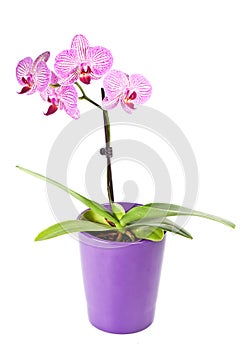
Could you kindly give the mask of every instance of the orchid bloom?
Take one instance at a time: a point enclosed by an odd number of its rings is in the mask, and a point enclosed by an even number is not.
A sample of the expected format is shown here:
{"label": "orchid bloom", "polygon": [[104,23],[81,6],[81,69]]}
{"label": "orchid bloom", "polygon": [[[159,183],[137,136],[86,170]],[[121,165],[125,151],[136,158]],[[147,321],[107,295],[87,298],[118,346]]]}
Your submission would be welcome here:
{"label": "orchid bloom", "polygon": [[62,85],[68,85],[72,84],[78,80],[78,79],[85,84],[90,84],[92,79],[96,80],[101,78],[112,66],[113,60],[111,53],[108,49],[100,46],[90,47],[88,40],[84,36],[79,34],[73,38],[70,50],[65,50],[56,56],[55,63],[55,70],[57,74],[61,79],[60,81]]}
{"label": "orchid bloom", "polygon": [[49,86],[41,95],[42,98],[50,103],[48,110],[44,115],[48,116],[54,113],[59,109],[61,110],[64,109],[67,114],[74,119],[78,119],[80,115],[79,109],[77,108],[78,94],[74,86],[73,85],[67,86],[60,86],[58,77],[51,71],[51,77]]}
{"label": "orchid bloom", "polygon": [[23,87],[19,94],[25,94],[23,93],[32,94],[37,91],[42,92],[46,89],[49,83],[50,75],[50,71],[46,64],[50,56],[50,52],[45,52],[40,55],[33,62],[32,58],[28,57],[25,58],[19,62],[16,68],[16,76],[19,83]]}
{"label": "orchid bloom", "polygon": [[102,107],[107,110],[111,109],[117,106],[120,101],[122,107],[126,112],[131,114],[135,107],[134,105],[142,104],[146,102],[151,96],[152,88],[148,80],[139,74],[134,74],[130,76],[121,71],[115,70],[110,70],[104,79],[104,88],[106,96],[103,100]]}

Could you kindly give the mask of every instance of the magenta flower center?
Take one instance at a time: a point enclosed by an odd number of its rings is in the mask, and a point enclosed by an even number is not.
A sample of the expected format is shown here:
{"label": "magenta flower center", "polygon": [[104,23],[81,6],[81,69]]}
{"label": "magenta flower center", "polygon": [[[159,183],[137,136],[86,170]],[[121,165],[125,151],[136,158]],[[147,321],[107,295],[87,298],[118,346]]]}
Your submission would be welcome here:
{"label": "magenta flower center", "polygon": [[87,85],[90,84],[91,80],[91,75],[92,71],[90,67],[84,64],[82,64],[81,67],[80,78],[79,76],[80,81]]}
{"label": "magenta flower center", "polygon": [[134,91],[132,92],[129,90],[127,90],[126,95],[124,99],[124,101],[129,108],[134,109],[134,105],[132,101],[136,99],[137,95],[138,94]]}
{"label": "magenta flower center", "polygon": [[22,82],[26,85],[31,88],[31,86],[32,86],[34,82],[32,78],[32,75],[31,74],[26,78],[23,77],[22,80]]}
{"label": "magenta flower center", "polygon": [[48,97],[48,102],[51,103],[51,104],[48,109],[48,110],[44,115],[48,116],[56,112],[58,109],[60,101],[59,99],[54,97],[52,98]]}
{"label": "magenta flower center", "polygon": [[34,84],[34,83],[31,73],[27,78],[23,77],[22,77],[21,81],[22,79],[22,81],[25,85],[19,93],[19,94],[23,94],[31,90],[31,89]]}
{"label": "magenta flower center", "polygon": [[53,98],[48,97],[48,102],[58,107],[59,106],[59,102],[60,102],[58,98],[52,97]]}
{"label": "magenta flower center", "polygon": [[125,102],[128,102],[129,100],[129,102],[136,99],[137,95],[137,94],[134,90],[131,94],[130,91],[128,91],[125,99]]}

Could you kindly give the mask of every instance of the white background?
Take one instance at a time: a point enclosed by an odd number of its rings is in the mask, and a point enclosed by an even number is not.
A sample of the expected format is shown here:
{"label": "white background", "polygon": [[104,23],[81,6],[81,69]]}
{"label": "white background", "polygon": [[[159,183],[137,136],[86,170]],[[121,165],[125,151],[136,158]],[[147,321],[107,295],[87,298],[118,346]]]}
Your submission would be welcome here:
{"label": "white background", "polygon": [[[14,349],[80,349],[85,347],[102,349],[149,348],[174,350],[181,349],[244,349],[244,264],[244,139],[245,51],[244,47],[245,17],[244,1],[226,1],[216,0],[196,1],[192,0],[136,1],[91,1],[87,2],[71,0],[65,3],[44,0],[39,3],[24,0],[1,4],[1,226],[0,264],[1,270],[1,328],[0,347],[5,350]],[[45,50],[52,50],[52,58],[62,50],[69,47],[72,37],[79,32],[86,35],[92,44],[110,48],[115,58],[114,67],[132,73],[136,72],[146,75],[153,85],[153,94],[147,105],[160,111],[172,118],[183,131],[191,144],[197,158],[200,184],[196,208],[228,218],[238,225],[234,232],[224,226],[196,218],[189,221],[187,227],[196,239],[192,241],[170,235],[167,243],[155,320],[154,324],[144,332],[123,336],[106,334],[92,327],[87,319],[77,242],[68,236],[41,243],[34,243],[33,238],[41,230],[55,221],[47,200],[45,185],[15,169],[16,163],[45,174],[49,152],[54,140],[70,120],[62,113],[47,118],[42,115],[45,106],[38,96],[20,96],[15,93],[20,89],[14,76],[17,61],[29,55],[34,58]],[[152,195],[144,186],[138,202],[150,200]],[[86,193],[85,184],[71,185],[77,192]],[[91,109],[87,103],[79,107],[84,111]],[[121,186],[116,186],[115,191],[121,192]],[[183,181],[181,173],[178,181]]]}

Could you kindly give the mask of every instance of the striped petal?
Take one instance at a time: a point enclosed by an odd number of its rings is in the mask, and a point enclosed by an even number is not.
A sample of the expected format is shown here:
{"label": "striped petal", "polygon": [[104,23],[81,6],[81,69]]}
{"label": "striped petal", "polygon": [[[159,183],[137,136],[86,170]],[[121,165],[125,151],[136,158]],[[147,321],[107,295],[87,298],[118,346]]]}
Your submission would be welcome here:
{"label": "striped petal", "polygon": [[72,86],[66,86],[59,88],[59,90],[60,100],[62,101],[64,109],[68,115],[72,116],[76,116],[77,114],[77,105],[78,95],[76,90],[74,86],[70,85]]}
{"label": "striped petal", "polygon": [[59,80],[59,84],[63,86],[68,86],[72,84],[76,81],[77,81],[79,77],[81,72],[81,68],[78,66],[71,70],[68,76],[64,78],[60,78]]}
{"label": "striped petal", "polygon": [[50,80],[50,84],[54,85],[58,84],[58,80],[59,80],[58,76],[52,71],[51,70]]}
{"label": "striped petal", "polygon": [[50,52],[48,51],[47,51],[43,53],[36,58],[33,64],[32,69],[33,70],[35,70],[39,62],[44,61],[42,62],[47,62],[50,56]]}
{"label": "striped petal", "polygon": [[89,47],[88,51],[87,52],[87,62],[95,76],[98,78],[105,74],[111,67],[113,63],[113,58],[111,53],[108,49],[98,46],[94,47]]}
{"label": "striped petal", "polygon": [[112,100],[109,100],[108,97],[105,97],[102,102],[102,105],[103,109],[107,110],[115,108],[118,104],[119,102],[119,98],[116,98]]}
{"label": "striped petal", "polygon": [[105,92],[109,100],[112,100],[119,96],[123,94],[125,90],[129,87],[129,83],[128,76],[124,73],[120,71],[116,70],[111,70],[106,76],[104,79],[103,85],[104,85]]}
{"label": "striped petal", "polygon": [[129,77],[130,85],[130,90],[136,92],[137,96],[134,100],[133,102],[136,104],[142,104],[146,102],[150,97],[152,92],[152,87],[148,80],[143,76],[139,74],[134,74]]}
{"label": "striped petal", "polygon": [[89,45],[88,41],[83,35],[79,34],[74,37],[72,41],[71,48],[77,50],[77,52],[79,59],[81,62],[81,63],[86,60],[87,54],[87,52]]}
{"label": "striped petal", "polygon": [[26,92],[26,95],[29,95],[34,94],[37,90],[37,84],[36,83],[32,83],[34,84],[32,85],[30,90]]}
{"label": "striped petal", "polygon": [[76,120],[80,118],[80,110],[78,108],[73,112],[71,113],[73,114],[70,114],[67,112],[68,115],[71,115],[69,116]]}
{"label": "striped petal", "polygon": [[55,61],[54,67],[56,72],[59,77],[63,78],[67,78],[70,74],[76,67],[80,66],[78,55],[76,50],[72,49],[68,50],[65,50],[56,56]]}
{"label": "striped petal", "polygon": [[35,77],[37,89],[39,92],[43,92],[48,86],[50,79],[50,71],[44,61],[40,61],[37,66],[36,68]]}
{"label": "striped petal", "polygon": [[26,85],[25,84],[22,79],[23,78],[27,78],[30,73],[33,64],[33,60],[29,57],[27,57],[20,61],[19,62],[16,68],[16,76],[19,83],[19,84],[24,85]]}

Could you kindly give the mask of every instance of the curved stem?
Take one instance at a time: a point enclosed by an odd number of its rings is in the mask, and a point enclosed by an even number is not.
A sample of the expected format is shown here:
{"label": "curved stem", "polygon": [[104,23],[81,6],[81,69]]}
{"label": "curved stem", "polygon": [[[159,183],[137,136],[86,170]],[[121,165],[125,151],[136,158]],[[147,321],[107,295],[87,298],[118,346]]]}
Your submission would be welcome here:
{"label": "curved stem", "polygon": [[85,95],[86,97],[86,95],[83,89],[79,83],[77,82],[73,83],[78,87],[81,92],[84,98]]}
{"label": "curved stem", "polygon": [[95,106],[102,110],[104,109],[97,103],[88,97],[84,91],[81,85],[77,82],[75,82],[75,84],[79,89],[81,91],[82,95],[83,96],[79,97],[79,100],[84,100],[82,99],[86,100]]}

